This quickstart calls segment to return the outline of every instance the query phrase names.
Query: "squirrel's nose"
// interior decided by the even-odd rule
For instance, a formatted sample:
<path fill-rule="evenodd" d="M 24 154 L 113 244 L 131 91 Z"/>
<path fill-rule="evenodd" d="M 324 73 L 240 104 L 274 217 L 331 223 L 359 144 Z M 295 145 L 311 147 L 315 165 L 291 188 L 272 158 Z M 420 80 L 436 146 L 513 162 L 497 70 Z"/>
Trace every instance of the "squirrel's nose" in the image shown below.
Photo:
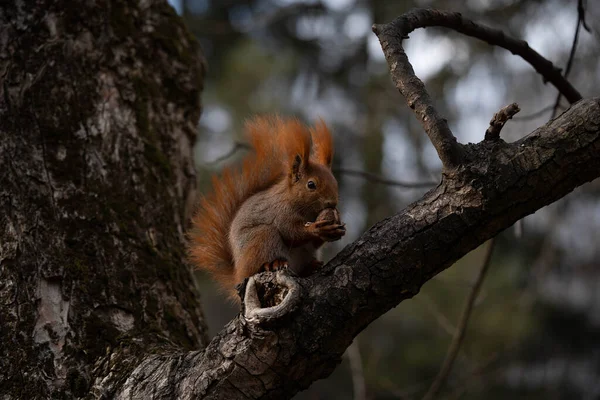
<path fill-rule="evenodd" d="M 337 205 L 337 201 L 331 200 L 329 200 L 325 202 L 325 208 L 335 208 Z"/>

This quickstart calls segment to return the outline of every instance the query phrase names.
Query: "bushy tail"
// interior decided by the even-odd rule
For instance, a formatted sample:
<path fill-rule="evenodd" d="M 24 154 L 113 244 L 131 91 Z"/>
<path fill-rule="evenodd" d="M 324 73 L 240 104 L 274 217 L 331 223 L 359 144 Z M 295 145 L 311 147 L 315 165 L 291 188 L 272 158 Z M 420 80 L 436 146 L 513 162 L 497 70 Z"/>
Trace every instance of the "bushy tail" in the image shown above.
<path fill-rule="evenodd" d="M 253 151 L 249 152 L 242 162 L 241 166 L 226 168 L 220 177 L 213 175 L 212 184 L 213 188 L 212 192 L 200 200 L 199 207 L 193 219 L 193 228 L 189 235 L 189 246 L 188 251 L 190 259 L 197 268 L 208 271 L 224 288 L 232 288 L 235 283 L 234 262 L 228 239 L 230 227 L 238 209 L 249 197 L 273 185 L 285 175 L 290 144 L 297 141 L 296 147 L 311 147 L 310 132 L 296 120 L 284 120 L 278 117 L 256 117 L 246 123 L 246 132 Z M 283 135 L 286 146 L 282 146 Z"/>

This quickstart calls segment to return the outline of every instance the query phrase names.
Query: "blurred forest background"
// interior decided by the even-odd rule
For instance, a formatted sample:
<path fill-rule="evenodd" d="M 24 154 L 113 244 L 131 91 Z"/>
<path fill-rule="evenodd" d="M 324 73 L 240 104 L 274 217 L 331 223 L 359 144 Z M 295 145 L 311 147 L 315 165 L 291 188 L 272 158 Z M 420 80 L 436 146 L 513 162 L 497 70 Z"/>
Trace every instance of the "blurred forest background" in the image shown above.
<path fill-rule="evenodd" d="M 600 2 L 569 0 L 490 0 L 446 1 L 332 0 L 310 1 L 280 0 L 170 0 L 200 42 L 208 64 L 196 156 L 201 188 L 207 189 L 210 175 L 240 157 L 245 150 L 241 148 L 243 120 L 252 114 L 277 112 L 314 122 L 321 115 L 334 130 L 336 145 L 334 167 L 340 186 L 340 209 L 349 231 L 342 241 L 329 248 L 329 256 L 356 239 L 376 221 L 400 211 L 439 181 L 441 164 L 423 129 L 392 84 L 380 45 L 370 26 L 374 23 L 385 23 L 413 7 L 432 7 L 461 12 L 466 16 L 521 39 L 563 69 L 567 65 L 577 25 L 581 28 L 569 78 L 585 98 L 600 95 Z M 502 233 L 496 243 L 491 266 L 476 302 L 458 358 L 441 398 L 486 399 L 522 398 L 533 399 L 600 399 L 600 182 L 596 180 L 525 220 L 521 236 L 513 228 Z M 421 398 L 435 377 L 444 358 L 469 291 L 484 259 L 485 245 L 425 285 L 418 295 L 380 318 L 359 335 L 351 358 L 347 356 L 331 377 L 315 384 L 296 399 L 352 399 L 353 381 L 349 359 L 361 367 L 369 399 L 404 399 Z M 462 143 L 481 141 L 492 115 L 506 104 L 517 101 L 523 111 L 502 130 L 502 138 L 513 142 L 551 119 L 557 93 L 528 64 L 506 51 L 444 29 L 426 29 L 413 32 L 404 45 L 417 75 L 424 81 L 439 111 L 447 118 L 453 131 Z M 205 276 L 198 276 L 211 333 L 216 333 L 236 312 Z M 584 5 L 587 30 L 579 22 L 578 4 Z M 355 171 L 364 171 L 390 182 L 360 176 Z M 568 105 L 563 99 L 558 112 Z"/>

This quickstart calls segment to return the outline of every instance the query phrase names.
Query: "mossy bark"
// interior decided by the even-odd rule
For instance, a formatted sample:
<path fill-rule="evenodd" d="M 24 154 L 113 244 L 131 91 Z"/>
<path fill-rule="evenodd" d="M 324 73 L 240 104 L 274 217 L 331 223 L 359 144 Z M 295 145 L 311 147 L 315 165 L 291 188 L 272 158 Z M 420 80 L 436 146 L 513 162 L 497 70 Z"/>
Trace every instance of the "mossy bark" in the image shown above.
<path fill-rule="evenodd" d="M 0 92 L 0 318 L 0 397 L 18 399 L 83 397 L 97 393 L 98 382 L 123 382 L 142 356 L 170 348 L 195 350 L 206 346 L 207 338 L 199 298 L 183 256 L 184 234 L 195 194 L 195 173 L 191 151 L 200 110 L 200 95 L 204 73 L 203 59 L 196 42 L 166 1 L 141 2 L 120 0 L 100 1 L 41 0 L 36 2 L 6 2 L 0 8 Z"/>

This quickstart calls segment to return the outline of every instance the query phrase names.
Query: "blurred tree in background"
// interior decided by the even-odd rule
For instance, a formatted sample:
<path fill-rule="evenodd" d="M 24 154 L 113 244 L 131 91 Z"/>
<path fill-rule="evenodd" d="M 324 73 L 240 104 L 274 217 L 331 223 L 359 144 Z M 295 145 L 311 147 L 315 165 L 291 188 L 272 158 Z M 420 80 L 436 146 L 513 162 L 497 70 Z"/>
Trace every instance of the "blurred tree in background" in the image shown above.
<path fill-rule="evenodd" d="M 416 119 L 390 81 L 387 65 L 371 24 L 388 22 L 412 7 L 431 7 L 461 12 L 473 19 L 528 41 L 530 46 L 562 68 L 568 61 L 579 16 L 578 4 L 585 5 L 585 19 L 590 31 L 581 28 L 569 78 L 584 97 L 598 95 L 600 86 L 600 5 L 572 0 L 424 0 L 420 1 L 348 0 L 299 1 L 289 0 L 172 0 L 172 4 L 201 42 L 209 67 L 203 99 L 204 107 L 196 153 L 201 187 L 206 188 L 211 174 L 237 159 L 244 150 L 240 143 L 244 118 L 255 113 L 293 114 L 312 122 L 321 116 L 333 127 L 336 141 L 335 171 L 340 185 L 341 210 L 349 232 L 329 253 L 335 253 L 375 222 L 398 211 L 421 196 L 440 176 L 441 163 Z M 526 219 L 522 236 L 506 230 L 498 239 L 491 266 L 469 322 L 465 340 L 442 396 L 450 398 L 598 398 L 600 394 L 600 285 L 600 182 L 596 180 Z M 518 102 L 523 111 L 501 132 L 506 141 L 514 141 L 550 119 L 557 94 L 528 64 L 506 51 L 444 29 L 431 29 L 415 31 L 405 45 L 410 61 L 461 142 L 480 142 L 491 117 L 504 104 Z M 359 345 L 352 358 L 360 365 L 370 399 L 420 398 L 435 377 L 450 342 L 464 302 L 485 253 L 480 248 L 424 286 L 421 293 L 370 325 L 357 339 Z M 353 380 L 348 362 L 344 362 L 330 378 L 315 384 L 298 399 L 344 399 L 353 397 Z M 203 303 L 213 334 L 235 313 L 206 277 L 201 276 Z M 364 171 L 394 181 L 419 185 L 382 184 L 351 172 Z"/>

